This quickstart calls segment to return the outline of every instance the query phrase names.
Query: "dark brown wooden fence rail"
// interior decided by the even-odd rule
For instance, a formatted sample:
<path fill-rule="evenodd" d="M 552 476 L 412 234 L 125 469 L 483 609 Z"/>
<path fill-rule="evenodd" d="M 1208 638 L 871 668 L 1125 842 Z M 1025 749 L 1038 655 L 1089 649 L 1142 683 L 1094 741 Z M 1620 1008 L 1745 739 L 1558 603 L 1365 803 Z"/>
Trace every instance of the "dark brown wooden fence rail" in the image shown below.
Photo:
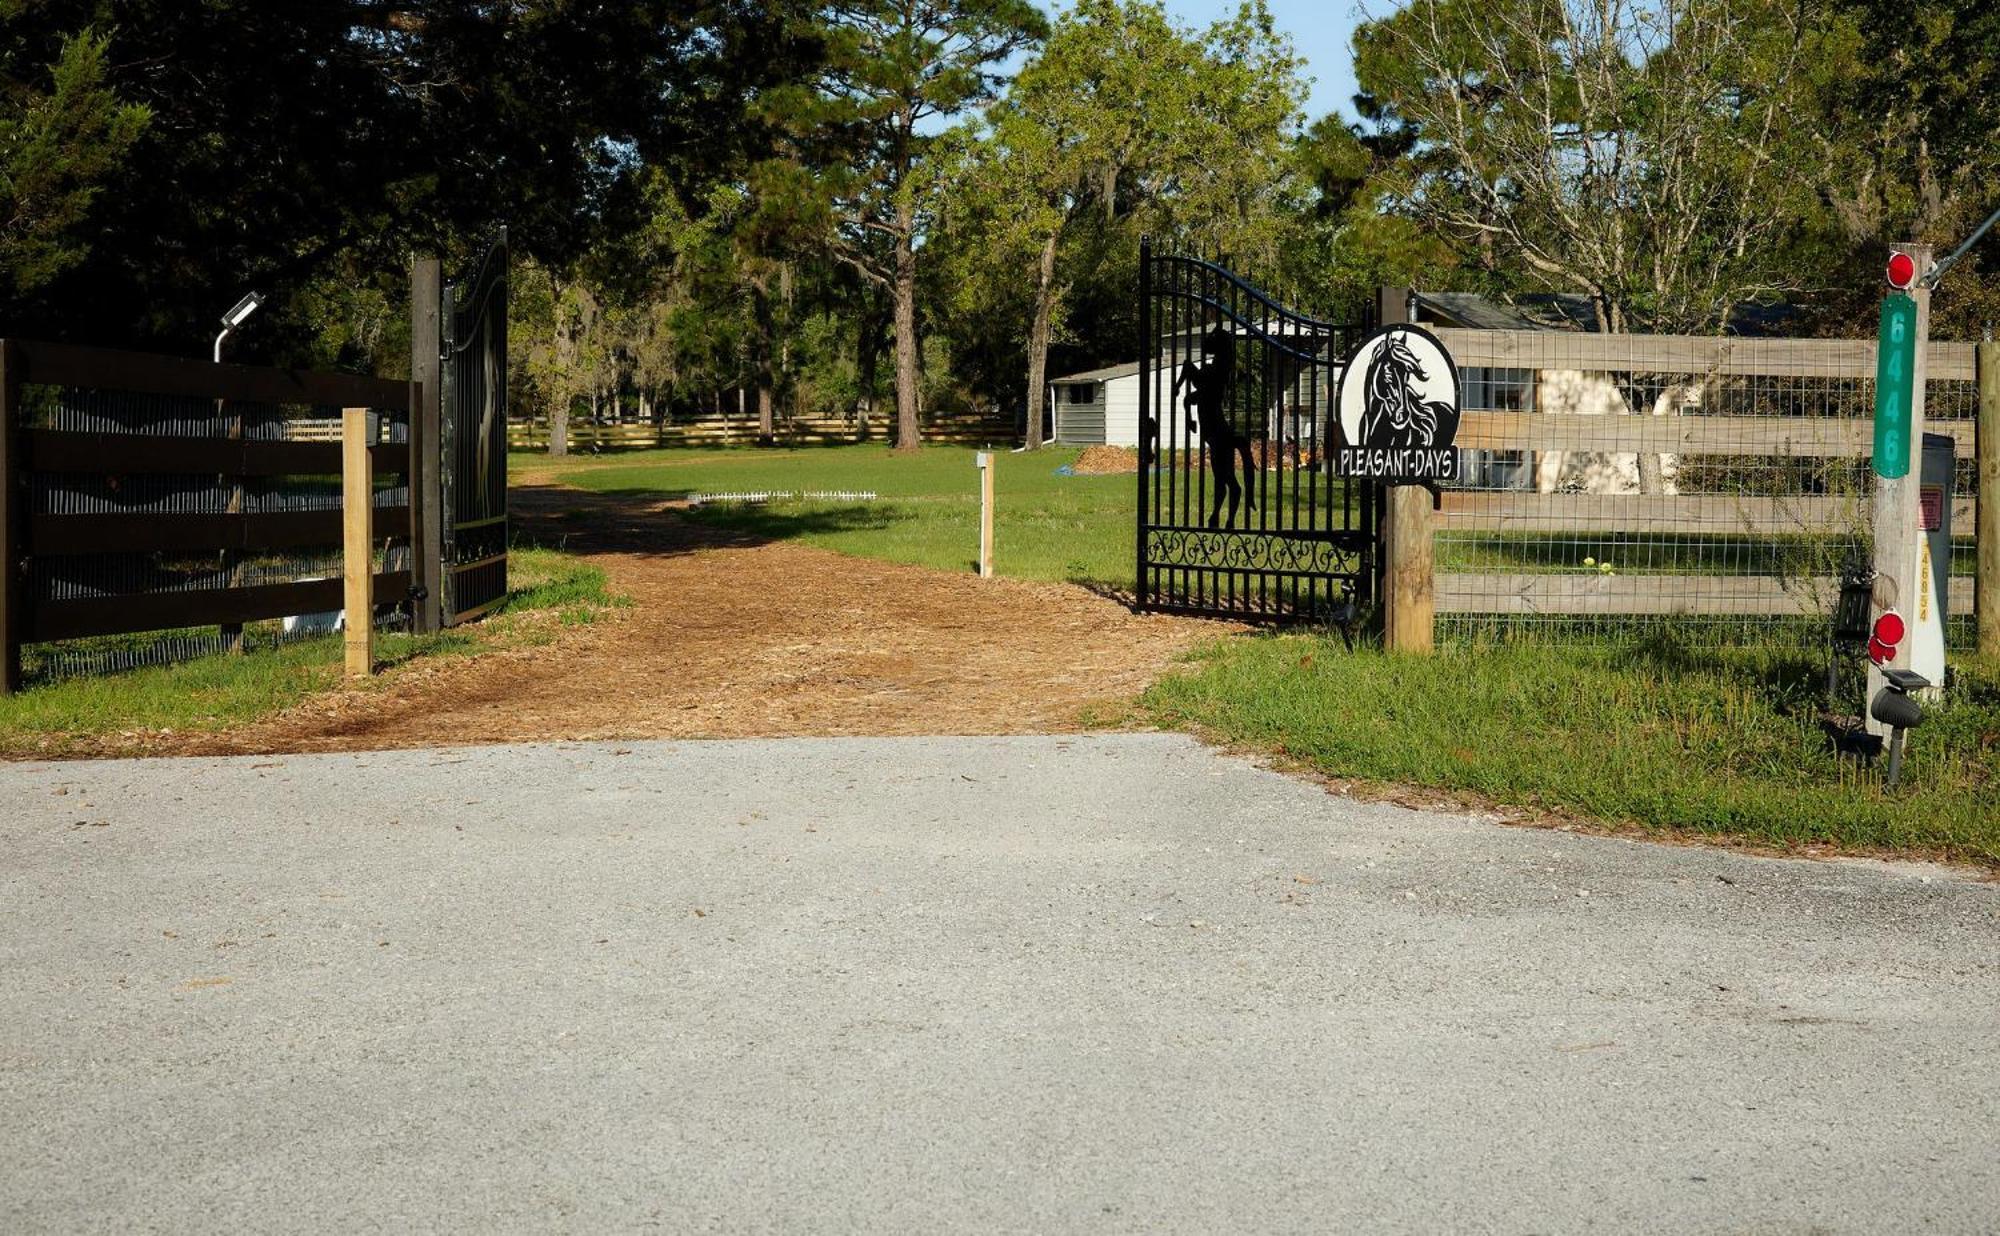
<path fill-rule="evenodd" d="M 325 409 L 363 408 L 404 418 L 421 402 L 414 384 L 363 376 L 219 364 L 182 358 L 0 339 L 0 585 L 0 692 L 20 686 L 21 644 L 194 626 L 225 626 L 342 608 L 342 581 L 336 578 L 239 586 L 54 598 L 36 595 L 30 570 L 39 557 L 115 554 L 236 552 L 241 555 L 309 546 L 338 546 L 343 535 L 341 510 L 53 513 L 32 511 L 28 499 L 38 475 L 108 479 L 197 475 L 235 478 L 341 475 L 340 441 L 251 440 L 242 437 L 41 428 L 24 417 L 24 391 L 43 386 L 98 396 L 108 393 L 215 400 L 218 413 L 231 401 Z M 413 432 L 408 440 L 371 447 L 373 473 L 411 477 L 421 443 Z M 403 505 L 374 508 L 377 543 L 411 538 L 411 509 Z M 417 581 L 406 569 L 374 575 L 377 606 L 405 601 Z"/>

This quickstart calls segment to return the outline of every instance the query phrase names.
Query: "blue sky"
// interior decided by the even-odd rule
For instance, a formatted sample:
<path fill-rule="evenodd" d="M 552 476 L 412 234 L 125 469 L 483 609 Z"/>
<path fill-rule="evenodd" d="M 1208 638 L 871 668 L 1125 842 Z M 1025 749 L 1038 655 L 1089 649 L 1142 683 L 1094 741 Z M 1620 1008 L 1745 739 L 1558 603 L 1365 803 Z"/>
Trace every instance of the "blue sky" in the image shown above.
<path fill-rule="evenodd" d="M 1267 0 L 1278 27 L 1289 34 L 1307 64 L 1306 75 L 1313 79 L 1309 115 L 1314 118 L 1335 109 L 1353 118 L 1351 99 L 1354 89 L 1350 40 L 1359 19 L 1354 0 Z M 1234 12 L 1241 0 L 1166 0 L 1167 8 L 1184 21 L 1199 28 Z"/>
<path fill-rule="evenodd" d="M 1306 64 L 1305 75 L 1312 80 L 1308 113 L 1311 120 L 1336 109 L 1354 120 L 1351 97 L 1355 90 L 1350 41 L 1360 18 L 1357 0 L 1267 0 L 1278 28 L 1289 34 Z M 1185 23 L 1199 29 L 1234 13 L 1242 0 L 1164 0 L 1168 10 Z M 1042 0 L 1046 9 L 1057 12 L 1067 7 L 1063 0 Z M 1376 4 L 1378 11 L 1394 7 L 1388 0 Z"/>

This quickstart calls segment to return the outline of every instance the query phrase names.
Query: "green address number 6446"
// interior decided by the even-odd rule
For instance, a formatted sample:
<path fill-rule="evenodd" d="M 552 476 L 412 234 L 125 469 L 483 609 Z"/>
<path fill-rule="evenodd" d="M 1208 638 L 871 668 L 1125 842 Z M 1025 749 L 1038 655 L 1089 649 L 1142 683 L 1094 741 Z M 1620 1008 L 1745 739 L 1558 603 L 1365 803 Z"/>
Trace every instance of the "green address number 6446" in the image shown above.
<path fill-rule="evenodd" d="M 1892 291 L 1883 301 L 1879 336 L 1874 425 L 1873 469 L 1879 477 L 1894 479 L 1908 475 L 1912 450 L 1912 408 L 1916 337 L 1916 304 L 1909 295 Z"/>

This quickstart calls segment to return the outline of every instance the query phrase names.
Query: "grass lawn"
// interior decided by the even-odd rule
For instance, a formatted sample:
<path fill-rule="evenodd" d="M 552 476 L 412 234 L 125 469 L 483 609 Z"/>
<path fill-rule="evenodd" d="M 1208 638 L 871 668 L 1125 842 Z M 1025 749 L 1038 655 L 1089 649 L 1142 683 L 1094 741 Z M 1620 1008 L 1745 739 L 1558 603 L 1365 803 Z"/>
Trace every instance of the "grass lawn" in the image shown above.
<path fill-rule="evenodd" d="M 561 483 L 592 491 L 676 499 L 690 494 L 759 491 L 872 491 L 875 501 L 780 501 L 754 507 L 711 508 L 694 517 L 777 539 L 797 539 L 846 553 L 957 570 L 972 567 L 977 547 L 978 481 L 971 449 L 931 446 L 910 457 L 873 445 L 790 449 L 726 448 L 661 449 L 552 459 L 544 453 L 515 452 L 509 466 L 516 482 Z M 1034 454 L 998 452 L 996 480 L 996 567 L 1003 575 L 1130 588 L 1133 582 L 1135 476 L 1062 476 L 1056 469 L 1076 461 L 1077 448 L 1049 448 Z M 1836 570 L 1843 545 L 1835 538 L 1676 534 L 1480 533 L 1453 531 L 1444 524 L 1438 537 L 1437 560 L 1440 571 L 1589 573 L 1584 560 L 1611 564 L 1622 574 L 1827 574 Z M 1971 572 L 1971 541 L 1955 545 L 1954 570 Z"/>
<path fill-rule="evenodd" d="M 1640 644 L 1511 642 L 1446 646 L 1429 659 L 1393 656 L 1368 648 L 1349 654 L 1338 640 L 1309 635 L 1271 635 L 1212 644 L 1186 671 L 1159 682 L 1143 701 L 1144 714 L 1163 725 L 1192 727 L 1233 743 L 1280 753 L 1334 777 L 1439 787 L 1503 804 L 1561 812 L 1652 829 L 1743 838 L 1787 847 L 1813 844 L 1912 851 L 2000 866 L 2000 666 L 1962 665 L 1955 693 L 1912 737 L 1903 788 L 1893 795 L 1828 751 L 1818 721 L 1825 664 L 1797 646 L 1685 646 L 1663 636 Z"/>
<path fill-rule="evenodd" d="M 1499 803 L 1669 831 L 1744 838 L 1770 844 L 1906 850 L 2000 865 L 2000 667 L 1961 666 L 1961 686 L 1913 739 L 1904 788 L 1894 795 L 1828 751 L 1821 727 L 1820 623 L 1750 632 L 1747 639 L 1592 634 L 1454 639 L 1430 659 L 1404 659 L 1307 633 L 1218 640 L 1185 672 L 1157 684 L 1140 706 L 1147 719 L 1285 755 L 1335 777 L 1434 787 Z M 658 497 L 741 490 L 875 490 L 879 502 L 795 502 L 698 512 L 695 518 L 850 553 L 957 570 L 970 569 L 976 541 L 977 479 L 970 450 L 930 448 L 911 458 L 876 446 L 793 450 L 666 450 L 558 461 L 516 454 L 516 479 L 550 480 L 602 492 Z M 996 558 L 1002 574 L 1130 588 L 1132 582 L 1133 476 L 1059 476 L 1076 450 L 998 456 Z M 1441 569 L 1578 571 L 1587 555 L 1635 572 L 1699 569 L 1776 570 L 1813 546 L 1690 542 L 1669 553 L 1616 538 L 1459 536 L 1439 539 Z"/>
<path fill-rule="evenodd" d="M 342 638 L 336 634 L 254 651 L 243 656 L 213 655 L 177 664 L 47 682 L 0 700 L 0 754 L 57 754 L 79 741 L 128 733 L 214 731 L 266 717 L 342 682 Z M 502 611 L 484 621 L 429 637 L 385 633 L 377 637 L 377 659 L 390 670 L 420 657 L 474 655 L 489 648 L 550 640 L 563 624 L 589 623 L 618 600 L 607 593 L 604 571 L 577 557 L 543 549 L 515 547 L 510 562 L 510 595 Z"/>
<path fill-rule="evenodd" d="M 932 447 L 901 456 L 880 445 L 790 449 L 667 449 L 553 460 L 544 455 L 516 453 L 509 460 L 515 482 L 556 482 L 601 493 L 677 498 L 696 493 L 771 491 L 870 491 L 879 496 L 873 501 L 785 501 L 762 506 L 714 507 L 694 513 L 696 519 L 774 539 L 796 539 L 844 553 L 953 570 L 973 569 L 978 548 L 979 482 L 972 449 Z M 1133 580 L 1135 476 L 1064 476 L 1056 471 L 1079 455 L 1073 448 L 1053 448 L 1034 453 L 996 453 L 995 567 L 1003 575 L 1130 588 Z"/>

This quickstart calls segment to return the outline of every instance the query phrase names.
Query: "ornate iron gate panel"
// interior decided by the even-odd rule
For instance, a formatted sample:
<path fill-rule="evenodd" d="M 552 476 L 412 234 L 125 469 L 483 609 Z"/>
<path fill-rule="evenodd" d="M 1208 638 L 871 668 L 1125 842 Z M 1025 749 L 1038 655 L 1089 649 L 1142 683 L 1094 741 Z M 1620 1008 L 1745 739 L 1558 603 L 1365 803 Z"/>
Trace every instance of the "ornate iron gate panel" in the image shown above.
<path fill-rule="evenodd" d="M 1374 600 L 1379 485 L 1335 479 L 1327 464 L 1340 432 L 1334 398 L 1341 366 L 1366 328 L 1321 321 L 1287 308 L 1219 265 L 1198 259 L 1156 254 L 1142 243 L 1137 586 L 1140 608 L 1242 618 L 1349 621 Z"/>
<path fill-rule="evenodd" d="M 443 551 L 442 617 L 447 625 L 467 621 L 496 607 L 506 598 L 508 532 L 506 426 L 508 284 L 505 229 L 464 278 L 444 284 L 441 297 L 441 407 L 439 421 Z"/>

